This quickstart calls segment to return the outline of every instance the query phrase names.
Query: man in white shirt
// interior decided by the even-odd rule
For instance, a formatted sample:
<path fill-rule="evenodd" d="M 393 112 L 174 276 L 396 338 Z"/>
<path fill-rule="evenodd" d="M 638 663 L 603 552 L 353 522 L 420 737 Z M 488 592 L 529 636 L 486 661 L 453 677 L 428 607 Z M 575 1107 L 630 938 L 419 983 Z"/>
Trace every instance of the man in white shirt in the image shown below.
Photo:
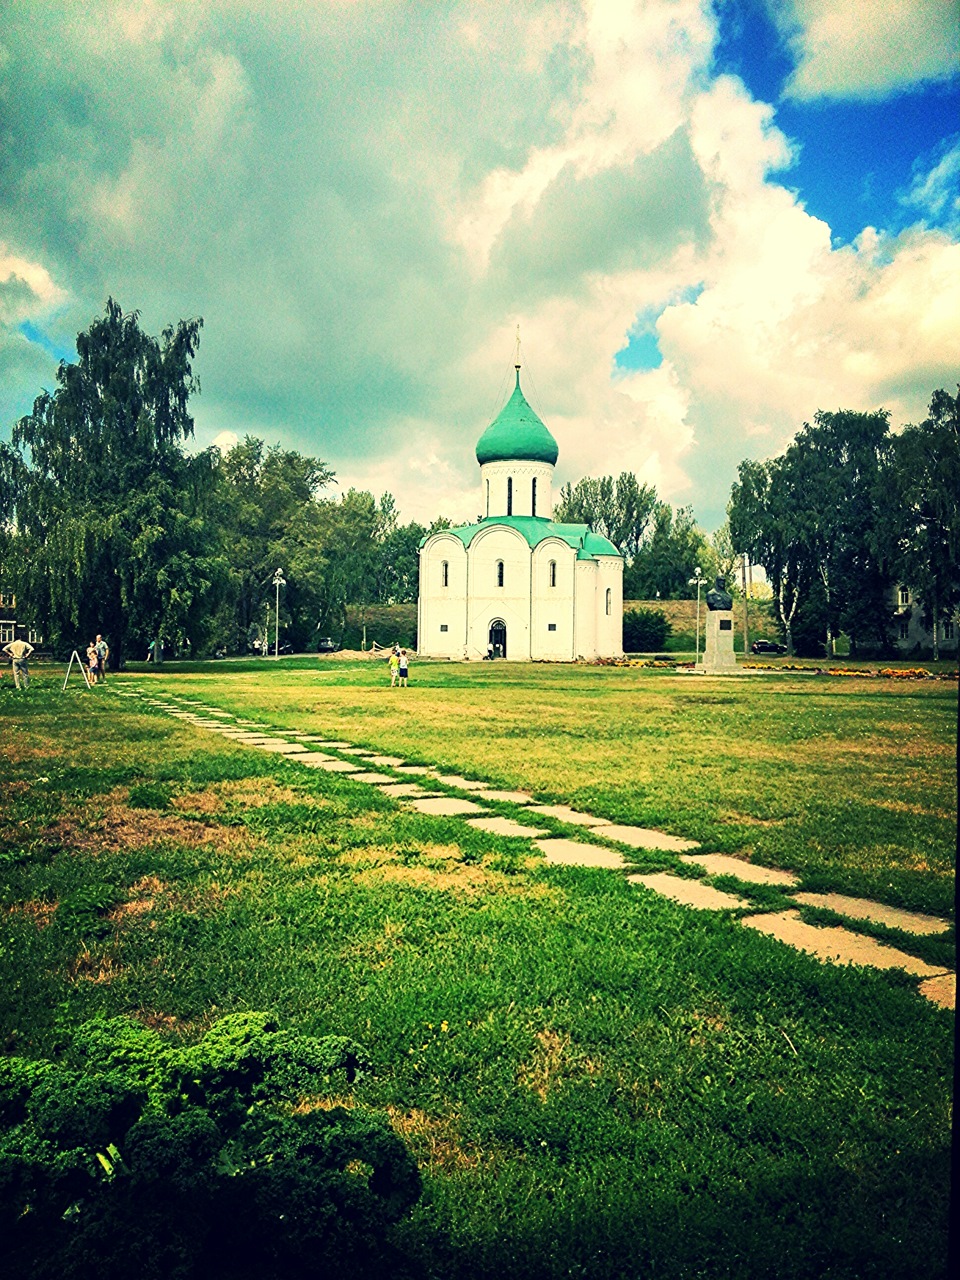
<path fill-rule="evenodd" d="M 26 689 L 29 683 L 28 660 L 29 655 L 34 651 L 34 647 L 25 641 L 15 639 L 6 645 L 2 652 L 11 656 L 14 682 L 17 689 L 22 687 Z"/>

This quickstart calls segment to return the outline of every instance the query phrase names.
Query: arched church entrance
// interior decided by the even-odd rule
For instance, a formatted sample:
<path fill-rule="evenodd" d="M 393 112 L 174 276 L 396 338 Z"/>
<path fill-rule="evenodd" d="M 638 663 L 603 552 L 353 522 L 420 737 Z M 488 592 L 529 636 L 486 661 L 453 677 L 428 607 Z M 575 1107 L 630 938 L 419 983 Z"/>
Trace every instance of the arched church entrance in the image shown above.
<path fill-rule="evenodd" d="M 507 652 L 506 624 L 503 620 L 497 619 L 492 622 L 489 629 L 489 643 L 492 647 L 494 656 L 500 658 L 506 658 Z"/>

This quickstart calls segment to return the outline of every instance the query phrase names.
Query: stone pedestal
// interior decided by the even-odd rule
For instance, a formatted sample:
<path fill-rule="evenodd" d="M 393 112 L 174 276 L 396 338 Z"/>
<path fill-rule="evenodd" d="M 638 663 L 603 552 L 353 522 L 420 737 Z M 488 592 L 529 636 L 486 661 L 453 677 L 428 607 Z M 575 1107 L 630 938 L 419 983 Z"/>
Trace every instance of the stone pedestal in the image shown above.
<path fill-rule="evenodd" d="M 698 670 L 705 674 L 736 674 L 738 670 L 733 646 L 734 634 L 733 610 L 709 610 L 706 615 L 706 626 L 704 651 Z"/>

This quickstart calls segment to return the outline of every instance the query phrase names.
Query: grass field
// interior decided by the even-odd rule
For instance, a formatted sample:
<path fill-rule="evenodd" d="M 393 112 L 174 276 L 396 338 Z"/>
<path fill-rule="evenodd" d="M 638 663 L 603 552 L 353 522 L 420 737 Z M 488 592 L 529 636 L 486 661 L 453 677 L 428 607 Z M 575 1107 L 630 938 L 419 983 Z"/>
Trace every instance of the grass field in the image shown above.
<path fill-rule="evenodd" d="M 416 816 L 363 784 L 240 747 L 113 696 L 120 685 L 190 697 L 276 726 L 323 733 L 669 832 L 799 873 L 804 888 L 839 890 L 953 918 L 956 684 L 780 675 L 724 683 L 631 668 L 416 664 L 409 690 L 389 690 L 379 664 L 311 661 L 137 670 L 89 693 L 42 672 L 24 697 L 1 689 L 2 1022 L 6 1053 L 54 1055 L 66 1029 L 97 1014 L 129 1014 L 175 1039 L 195 1039 L 223 1013 L 264 1008 L 309 1035 L 347 1034 L 367 1046 L 377 1069 L 340 1101 L 388 1115 L 423 1167 L 426 1191 L 397 1242 L 427 1277 L 828 1277 L 836 1279 L 945 1276 L 953 1016 L 923 1001 L 907 975 L 828 967 L 738 925 L 729 914 L 691 913 L 607 871 L 550 867 L 523 841 L 483 835 L 457 820 Z M 953 934 L 923 939 L 873 930 L 923 958 L 953 966 Z M 672 854 L 631 852 L 638 868 L 677 867 Z M 780 899 L 756 888 L 757 906 Z"/>

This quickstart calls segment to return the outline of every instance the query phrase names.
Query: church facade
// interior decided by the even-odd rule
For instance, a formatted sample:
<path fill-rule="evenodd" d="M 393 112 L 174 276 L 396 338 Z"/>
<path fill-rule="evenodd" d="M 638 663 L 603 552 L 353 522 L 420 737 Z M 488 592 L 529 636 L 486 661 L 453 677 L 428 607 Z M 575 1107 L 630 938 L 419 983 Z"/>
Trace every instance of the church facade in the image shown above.
<path fill-rule="evenodd" d="M 512 660 L 566 661 L 622 656 L 622 558 L 614 545 L 584 525 L 553 522 L 553 477 L 559 449 L 554 438 L 522 394 L 517 364 L 515 389 L 502 411 L 481 436 L 475 451 L 480 468 L 481 516 L 475 524 L 440 531 L 424 539 L 420 548 L 420 581 L 418 605 L 418 651 L 422 656 L 477 659 L 493 654 Z"/>

